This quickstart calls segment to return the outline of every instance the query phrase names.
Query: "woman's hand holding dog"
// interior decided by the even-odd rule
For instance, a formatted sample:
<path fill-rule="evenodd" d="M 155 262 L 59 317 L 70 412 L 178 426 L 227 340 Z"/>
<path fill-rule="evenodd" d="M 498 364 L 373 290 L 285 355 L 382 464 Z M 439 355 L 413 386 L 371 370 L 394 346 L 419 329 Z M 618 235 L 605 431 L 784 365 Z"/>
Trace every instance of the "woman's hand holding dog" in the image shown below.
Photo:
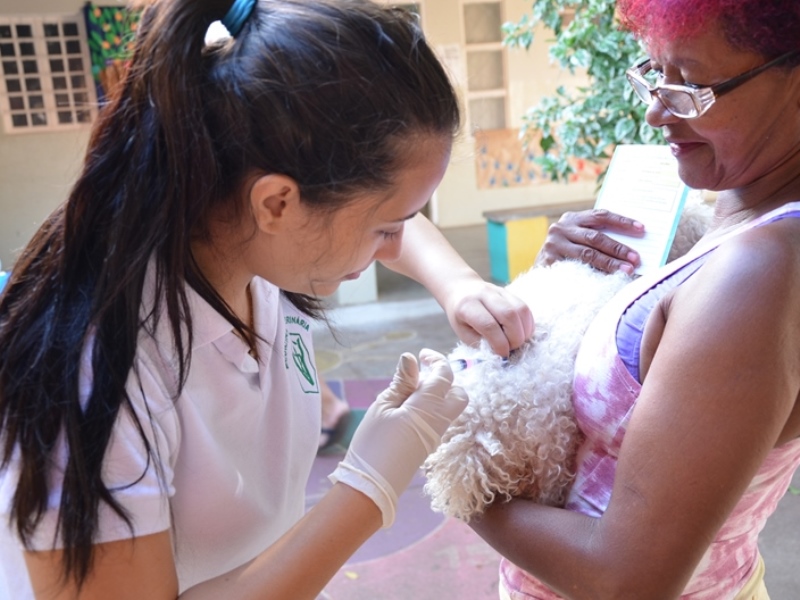
<path fill-rule="evenodd" d="M 641 236 L 644 232 L 644 225 L 631 219 L 603 209 L 594 209 L 577 212 L 565 212 L 557 222 L 550 226 L 546 239 L 536 261 L 536 265 L 549 265 L 559 260 L 568 259 L 575 259 L 609 274 L 620 270 L 631 275 L 641 259 L 636 251 L 604 234 L 603 229 L 634 236 Z"/>

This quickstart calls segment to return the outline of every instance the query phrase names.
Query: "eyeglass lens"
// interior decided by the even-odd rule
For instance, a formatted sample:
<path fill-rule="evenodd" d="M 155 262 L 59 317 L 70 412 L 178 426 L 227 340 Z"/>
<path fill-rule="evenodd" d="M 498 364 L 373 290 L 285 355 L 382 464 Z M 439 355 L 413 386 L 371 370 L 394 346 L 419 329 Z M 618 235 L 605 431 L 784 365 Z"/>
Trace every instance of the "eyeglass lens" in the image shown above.
<path fill-rule="evenodd" d="M 667 108 L 671 112 L 675 115 L 681 117 L 695 117 L 698 113 L 692 97 L 688 92 L 684 92 L 673 90 L 661 90 L 660 97 Z"/>
<path fill-rule="evenodd" d="M 692 117 L 697 115 L 697 109 L 690 93 L 682 91 L 669 89 L 660 88 L 651 93 L 652 83 L 649 87 L 645 78 L 629 77 L 629 80 L 637 96 L 646 104 L 651 104 L 653 100 L 654 95 L 657 96 L 667 109 L 675 115 L 679 117 Z"/>

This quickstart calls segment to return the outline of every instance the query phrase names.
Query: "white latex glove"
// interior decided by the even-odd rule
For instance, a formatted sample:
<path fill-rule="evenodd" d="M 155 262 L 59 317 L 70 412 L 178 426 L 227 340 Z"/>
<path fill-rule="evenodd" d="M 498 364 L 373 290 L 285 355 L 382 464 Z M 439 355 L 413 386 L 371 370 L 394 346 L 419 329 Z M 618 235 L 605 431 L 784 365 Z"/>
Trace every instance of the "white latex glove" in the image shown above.
<path fill-rule="evenodd" d="M 419 355 L 425 371 L 424 379 L 419 383 L 419 364 L 411 353 L 402 354 L 390 387 L 380 394 L 367 411 L 350 444 L 346 456 L 329 478 L 333 483 L 342 482 L 360 491 L 372 499 L 382 511 L 384 529 L 394 522 L 398 497 L 404 491 L 427 456 L 439 445 L 442 435 L 455 418 L 465 409 L 468 399 L 464 389 L 452 385 L 453 375 L 451 368 L 444 356 L 431 350 L 423 350 Z"/>

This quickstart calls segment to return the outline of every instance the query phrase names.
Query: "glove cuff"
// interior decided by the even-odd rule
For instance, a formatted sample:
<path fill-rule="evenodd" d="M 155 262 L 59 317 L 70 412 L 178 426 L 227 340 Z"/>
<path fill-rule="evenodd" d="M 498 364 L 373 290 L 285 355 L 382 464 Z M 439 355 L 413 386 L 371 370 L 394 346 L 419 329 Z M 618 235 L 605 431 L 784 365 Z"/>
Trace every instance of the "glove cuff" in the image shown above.
<path fill-rule="evenodd" d="M 327 477 L 334 484 L 338 482 L 345 484 L 364 494 L 376 504 L 382 515 L 382 528 L 389 528 L 395 521 L 398 499 L 392 487 L 380 474 L 359 458 L 350 450 L 344 461 L 340 462 L 334 472 Z M 346 461 L 357 462 L 358 467 Z"/>

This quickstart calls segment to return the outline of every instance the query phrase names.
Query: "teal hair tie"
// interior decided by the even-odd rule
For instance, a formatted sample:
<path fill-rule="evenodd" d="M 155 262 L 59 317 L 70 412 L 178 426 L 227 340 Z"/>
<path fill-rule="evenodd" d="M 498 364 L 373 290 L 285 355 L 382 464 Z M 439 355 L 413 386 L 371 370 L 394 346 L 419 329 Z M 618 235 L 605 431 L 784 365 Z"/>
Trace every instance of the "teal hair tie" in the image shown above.
<path fill-rule="evenodd" d="M 234 0 L 233 4 L 221 21 L 232 37 L 238 35 L 251 13 L 256 3 L 256 0 Z"/>

